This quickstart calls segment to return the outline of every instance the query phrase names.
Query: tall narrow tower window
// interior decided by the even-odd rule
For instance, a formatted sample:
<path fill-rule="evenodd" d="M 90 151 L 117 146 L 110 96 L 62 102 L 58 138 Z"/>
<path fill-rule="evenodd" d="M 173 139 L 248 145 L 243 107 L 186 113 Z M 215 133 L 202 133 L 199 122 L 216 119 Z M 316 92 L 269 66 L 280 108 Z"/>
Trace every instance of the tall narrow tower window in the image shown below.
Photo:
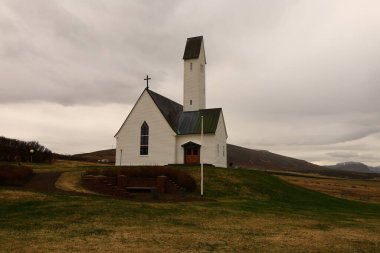
<path fill-rule="evenodd" d="M 192 71 L 192 62 L 190 62 L 190 71 Z"/>
<path fill-rule="evenodd" d="M 120 167 L 122 164 L 122 149 L 120 149 Z"/>
<path fill-rule="evenodd" d="M 144 121 L 144 122 L 141 127 L 140 145 L 140 155 L 148 155 L 149 133 L 149 128 L 148 124 Z"/>
<path fill-rule="evenodd" d="M 190 100 L 190 105 L 192 105 L 192 100 Z"/>

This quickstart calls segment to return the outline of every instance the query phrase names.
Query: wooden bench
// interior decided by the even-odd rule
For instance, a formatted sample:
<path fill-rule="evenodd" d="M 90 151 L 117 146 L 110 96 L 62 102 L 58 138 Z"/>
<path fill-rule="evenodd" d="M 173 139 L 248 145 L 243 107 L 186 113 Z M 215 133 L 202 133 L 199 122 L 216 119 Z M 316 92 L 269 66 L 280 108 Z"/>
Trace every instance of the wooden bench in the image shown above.
<path fill-rule="evenodd" d="M 128 191 L 127 192 L 137 193 L 135 192 L 150 192 L 153 199 L 158 199 L 158 191 L 157 187 L 148 187 L 140 186 L 138 187 L 128 187 L 124 188 Z"/>
<path fill-rule="evenodd" d="M 157 190 L 157 188 L 155 187 L 151 187 L 139 186 L 137 187 L 126 187 L 126 190 L 137 191 L 147 191 L 151 192 L 155 190 Z"/>

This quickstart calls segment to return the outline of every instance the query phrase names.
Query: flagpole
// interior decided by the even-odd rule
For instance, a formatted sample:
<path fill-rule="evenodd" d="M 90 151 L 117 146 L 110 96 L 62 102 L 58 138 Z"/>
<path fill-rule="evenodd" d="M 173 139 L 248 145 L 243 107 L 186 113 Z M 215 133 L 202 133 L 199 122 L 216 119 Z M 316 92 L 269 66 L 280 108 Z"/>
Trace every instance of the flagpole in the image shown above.
<path fill-rule="evenodd" d="M 203 158 L 202 154 L 203 146 L 203 116 L 201 116 L 201 145 L 200 154 L 201 170 L 201 195 L 203 198 Z"/>

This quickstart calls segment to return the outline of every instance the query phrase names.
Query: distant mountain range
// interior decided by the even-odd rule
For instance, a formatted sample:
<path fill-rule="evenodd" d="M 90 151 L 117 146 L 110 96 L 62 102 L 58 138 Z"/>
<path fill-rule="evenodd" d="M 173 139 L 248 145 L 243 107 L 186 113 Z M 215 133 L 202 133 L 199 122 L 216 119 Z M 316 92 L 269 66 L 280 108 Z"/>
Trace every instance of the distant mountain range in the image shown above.
<path fill-rule="evenodd" d="M 371 167 L 363 163 L 358 162 L 354 162 L 350 161 L 352 162 L 346 162 L 338 163 L 335 165 L 328 165 L 323 167 L 325 167 L 337 170 L 349 171 L 356 172 L 375 173 L 380 173 L 380 166 L 376 167 Z"/>

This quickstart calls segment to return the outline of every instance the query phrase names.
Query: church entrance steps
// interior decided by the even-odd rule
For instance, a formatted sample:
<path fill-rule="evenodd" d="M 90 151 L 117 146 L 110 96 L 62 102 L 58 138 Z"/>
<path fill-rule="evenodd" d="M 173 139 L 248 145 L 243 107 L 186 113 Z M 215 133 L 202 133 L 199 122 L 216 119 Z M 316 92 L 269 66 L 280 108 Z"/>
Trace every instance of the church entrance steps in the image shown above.
<path fill-rule="evenodd" d="M 116 178 L 104 176 L 99 176 L 87 175 L 82 177 L 83 184 L 92 190 L 103 193 L 109 195 L 119 197 L 129 197 L 133 198 L 139 195 L 143 195 L 148 193 L 151 198 L 156 200 L 159 199 L 165 195 L 177 195 L 183 197 L 187 196 L 185 195 L 186 190 L 170 179 L 165 176 L 159 176 L 155 178 L 129 177 L 122 175 L 118 175 Z"/>
<path fill-rule="evenodd" d="M 200 167 L 201 165 L 202 164 L 198 163 L 196 164 L 168 164 L 168 166 L 184 167 L 198 167 L 196 166 Z M 204 163 L 203 165 L 209 167 L 215 167 L 215 165 L 207 163 Z"/>

